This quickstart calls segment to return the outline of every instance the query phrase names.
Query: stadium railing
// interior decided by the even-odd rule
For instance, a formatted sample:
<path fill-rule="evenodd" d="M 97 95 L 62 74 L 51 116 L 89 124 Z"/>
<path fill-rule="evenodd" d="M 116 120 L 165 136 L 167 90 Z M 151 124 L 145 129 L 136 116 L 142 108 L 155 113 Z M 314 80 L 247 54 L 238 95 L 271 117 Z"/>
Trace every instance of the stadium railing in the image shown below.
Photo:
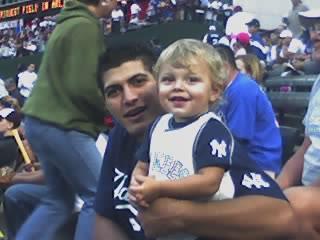
<path fill-rule="evenodd" d="M 284 164 L 292 155 L 296 146 L 300 145 L 304 137 L 304 127 L 302 123 L 303 118 L 307 110 L 312 87 L 318 76 L 319 75 L 303 75 L 301 76 L 280 77 L 280 76 L 267 79 L 264 85 L 268 96 L 277 115 L 277 118 L 280 125 L 280 129 L 282 137 L 283 153 L 282 160 Z"/>

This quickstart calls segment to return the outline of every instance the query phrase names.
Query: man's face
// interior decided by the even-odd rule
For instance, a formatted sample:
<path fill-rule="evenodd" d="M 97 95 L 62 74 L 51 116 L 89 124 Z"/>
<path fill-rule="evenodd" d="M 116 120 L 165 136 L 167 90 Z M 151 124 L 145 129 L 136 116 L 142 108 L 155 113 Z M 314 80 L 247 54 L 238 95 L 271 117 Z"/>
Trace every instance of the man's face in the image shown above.
<path fill-rule="evenodd" d="M 282 44 L 282 45 L 287 46 L 289 46 L 292 40 L 292 38 L 288 37 L 284 38 L 281 38 Z"/>
<path fill-rule="evenodd" d="M 254 26 L 250 25 L 249 27 L 248 25 L 248 32 L 251 34 L 256 33 L 258 30 L 258 28 Z"/>
<path fill-rule="evenodd" d="M 103 81 L 106 107 L 115 118 L 127 129 L 130 134 L 140 137 L 144 134 L 148 126 L 162 111 L 159 103 L 157 89 L 157 84 L 152 74 L 144 66 L 143 62 L 140 60 L 132 60 L 124 63 L 118 67 L 112 68 L 103 74 Z"/>
<path fill-rule="evenodd" d="M 0 133 L 4 133 L 11 129 L 12 127 L 12 123 L 11 123 L 5 119 L 0 117 Z"/>
<path fill-rule="evenodd" d="M 29 65 L 27 70 L 30 72 L 34 72 L 35 68 L 35 65 L 33 64 L 31 64 Z"/>

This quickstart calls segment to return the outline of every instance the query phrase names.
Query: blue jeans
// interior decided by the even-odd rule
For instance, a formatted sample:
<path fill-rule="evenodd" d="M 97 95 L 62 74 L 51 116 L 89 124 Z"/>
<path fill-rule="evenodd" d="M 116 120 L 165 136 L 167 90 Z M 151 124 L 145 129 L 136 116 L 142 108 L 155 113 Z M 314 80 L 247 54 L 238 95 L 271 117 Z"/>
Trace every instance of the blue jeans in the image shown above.
<path fill-rule="evenodd" d="M 32 240 L 36 239 L 47 240 L 52 240 L 60 226 L 65 223 L 73 211 L 76 193 L 85 202 L 79 216 L 75 236 L 75 240 L 87 240 L 92 239 L 95 213 L 93 207 L 102 161 L 101 156 L 96 147 L 94 138 L 77 131 L 68 131 L 26 116 L 25 123 L 25 130 L 27 138 L 40 162 L 45 174 L 46 183 L 48 188 L 48 192 L 37 208 L 23 225 L 17 235 L 16 240 Z"/>
<path fill-rule="evenodd" d="M 42 198 L 47 194 L 47 190 L 46 186 L 33 184 L 18 184 L 10 187 L 5 191 L 4 196 L 4 212 L 7 228 L 7 233 L 10 240 L 14 238 L 16 234 L 24 222 L 31 214 L 36 207 L 40 202 L 41 198 Z"/>

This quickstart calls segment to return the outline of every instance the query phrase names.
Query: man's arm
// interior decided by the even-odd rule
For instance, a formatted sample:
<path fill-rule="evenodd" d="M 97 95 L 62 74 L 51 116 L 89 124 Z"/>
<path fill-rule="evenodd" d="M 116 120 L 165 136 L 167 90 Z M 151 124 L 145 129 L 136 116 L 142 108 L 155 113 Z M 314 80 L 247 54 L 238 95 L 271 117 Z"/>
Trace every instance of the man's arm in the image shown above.
<path fill-rule="evenodd" d="M 279 239 L 295 239 L 296 234 L 299 230 L 299 224 L 288 202 L 278 199 L 262 196 L 247 196 L 229 200 L 216 201 L 205 203 L 168 199 L 159 199 L 150 204 L 149 208 L 139 211 L 139 219 L 143 226 L 145 233 L 148 237 L 156 237 L 178 232 L 184 232 L 203 237 L 222 239 L 254 240 L 261 239 L 268 239 L 272 240 Z"/>
<path fill-rule="evenodd" d="M 44 174 L 42 170 L 38 170 L 33 172 L 28 172 L 16 173 L 11 180 L 11 182 L 10 184 L 26 183 L 39 184 L 44 184 Z"/>
<path fill-rule="evenodd" d="M 293 186 L 299 183 L 301 180 L 302 173 L 304 160 L 304 155 L 307 150 L 311 144 L 311 139 L 307 136 L 306 136 L 302 144 L 297 151 L 286 163 L 281 172 L 277 178 L 277 182 L 283 190 L 284 189 Z"/>
<path fill-rule="evenodd" d="M 97 214 L 96 216 L 95 229 L 94 236 L 94 240 L 103 240 L 107 239 L 118 240 L 130 240 L 117 224 L 114 223 L 110 220 L 104 217 Z"/>

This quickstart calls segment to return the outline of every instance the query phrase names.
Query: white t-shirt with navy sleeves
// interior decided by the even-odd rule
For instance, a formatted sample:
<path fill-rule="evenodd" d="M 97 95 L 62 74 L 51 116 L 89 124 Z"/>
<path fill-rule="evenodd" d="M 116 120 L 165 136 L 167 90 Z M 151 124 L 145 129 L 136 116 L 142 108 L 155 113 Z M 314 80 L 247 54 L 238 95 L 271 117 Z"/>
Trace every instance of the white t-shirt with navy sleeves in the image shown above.
<path fill-rule="evenodd" d="M 228 129 L 214 113 L 210 112 L 182 123 L 175 122 L 172 114 L 167 114 L 159 118 L 150 129 L 145 141 L 136 154 L 137 159 L 149 163 L 149 175 L 154 177 L 159 180 L 175 180 L 195 174 L 202 168 L 211 166 L 225 168 L 225 173 L 217 193 L 213 195 L 211 200 L 215 200 L 230 199 L 236 196 L 255 194 L 273 196 L 279 198 L 285 199 L 282 192 L 272 179 L 263 172 L 258 170 L 242 148 L 234 139 Z M 196 236 L 188 236 L 184 234 L 179 234 L 166 237 L 160 239 L 196 239 Z M 197 201 L 197 195 L 193 198 Z"/>

